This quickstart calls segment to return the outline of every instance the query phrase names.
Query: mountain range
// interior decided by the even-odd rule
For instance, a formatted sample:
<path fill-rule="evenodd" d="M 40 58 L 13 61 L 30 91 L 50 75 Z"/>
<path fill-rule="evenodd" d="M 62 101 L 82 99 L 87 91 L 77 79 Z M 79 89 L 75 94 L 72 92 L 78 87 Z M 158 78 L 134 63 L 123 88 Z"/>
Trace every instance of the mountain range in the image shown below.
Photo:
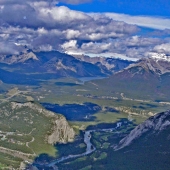
<path fill-rule="evenodd" d="M 156 100 L 169 101 L 170 97 L 169 87 L 170 79 L 170 62 L 168 57 L 156 55 L 158 56 L 154 57 L 156 56 L 141 59 L 135 63 L 131 64 L 127 67 L 122 70 L 119 71 L 110 76 L 109 78 L 101 80 L 97 80 L 95 83 L 103 90 L 107 87 L 107 90 L 114 92 L 124 93 L 124 96 L 134 99 L 136 98 L 150 100 Z"/>
<path fill-rule="evenodd" d="M 93 82 L 85 83 L 82 85 L 85 90 L 90 87 L 90 95 L 93 95 L 94 89 L 98 96 L 99 95 L 106 94 L 113 95 L 118 93 L 125 98 L 136 99 L 143 99 L 155 101 L 170 101 L 170 95 L 169 87 L 170 81 L 170 61 L 169 57 L 163 54 L 156 54 L 151 57 L 141 59 L 136 62 L 118 59 L 97 57 L 91 58 L 87 56 L 73 56 L 56 51 L 46 52 L 37 52 L 27 49 L 18 55 L 4 55 L 0 57 L 0 77 L 1 83 L 33 85 L 45 80 L 54 79 L 61 77 L 73 77 L 77 78 L 82 77 L 96 77 L 103 76 L 108 77 L 98 80 L 93 80 Z M 170 126 L 170 110 L 159 114 L 155 115 L 136 127 L 128 134 L 122 137 L 120 142 L 116 143 L 111 149 L 107 150 L 107 158 L 104 158 L 102 164 L 106 163 L 104 168 L 113 170 L 113 161 L 114 163 L 114 167 L 121 170 L 127 169 L 131 170 L 136 169 L 144 170 L 148 169 L 152 170 L 170 170 L 169 160 L 170 152 L 169 147 L 170 134 L 169 136 Z M 23 130 L 23 136 L 25 135 L 26 146 L 23 151 L 23 147 L 19 145 L 19 149 L 24 153 L 29 151 L 34 154 L 36 148 L 38 149 L 36 141 L 40 139 L 43 141 L 38 134 L 43 133 L 45 137 L 48 135 L 48 143 L 53 144 L 57 142 L 64 142 L 69 141 L 74 138 L 75 132 L 67 122 L 64 117 L 60 115 L 56 118 L 55 114 L 46 110 L 33 102 L 24 103 L 12 102 L 1 104 L 2 118 L 1 127 L 5 129 L 3 133 L 6 132 L 7 127 L 11 127 L 10 132 L 14 130 L 18 137 L 16 140 L 10 133 L 10 138 L 6 140 L 14 145 L 6 146 L 9 143 L 1 141 L 4 147 L 14 150 L 16 143 L 23 144 L 18 129 Z M 58 132 L 58 128 L 63 126 L 65 129 L 63 137 L 63 131 Z M 99 169 L 101 164 L 100 160 L 98 160 L 97 170 Z M 36 134 L 31 139 L 30 131 Z M 23 118 L 22 124 L 18 124 L 18 120 Z M 63 110 L 60 105 L 57 105 L 58 108 Z M 51 122 L 53 118 L 56 122 Z M 54 129 L 57 130 L 53 133 L 52 133 Z M 39 150 L 35 153 L 38 155 Z M 51 113 L 51 117 L 47 114 Z M 49 123 L 50 127 L 46 127 Z M 57 120 L 62 117 L 62 120 Z M 32 144 L 36 143 L 33 147 Z"/>
<path fill-rule="evenodd" d="M 40 80 L 45 79 L 55 79 L 61 77 L 102 77 L 111 75 L 114 72 L 118 71 L 126 67 L 133 62 L 125 60 L 109 58 L 104 59 L 97 57 L 99 58 L 89 59 L 91 58 L 86 56 L 87 60 L 83 59 L 63 53 L 57 51 L 43 52 L 35 52 L 29 49 L 26 49 L 18 55 L 0 55 L 0 67 L 1 71 L 0 78 L 3 82 L 8 83 L 13 83 L 17 82 L 22 85 L 24 81 L 25 84 L 30 84 L 32 79 L 33 83 L 34 84 Z M 17 79 L 15 82 L 15 77 Z"/>
<path fill-rule="evenodd" d="M 134 62 L 130 61 L 118 59 L 97 57 L 92 58 L 88 56 L 72 56 L 65 53 L 57 52 L 59 51 L 41 52 L 35 52 L 31 50 L 28 49 L 18 55 L 3 55 L 0 57 L 0 61 L 1 65 L 5 64 L 14 68 L 17 67 L 27 72 L 39 72 L 41 71 L 47 73 L 57 73 L 58 75 L 65 76 L 87 76 L 108 75 L 112 73 L 113 72 L 118 71 L 126 67 L 130 64 Z"/>

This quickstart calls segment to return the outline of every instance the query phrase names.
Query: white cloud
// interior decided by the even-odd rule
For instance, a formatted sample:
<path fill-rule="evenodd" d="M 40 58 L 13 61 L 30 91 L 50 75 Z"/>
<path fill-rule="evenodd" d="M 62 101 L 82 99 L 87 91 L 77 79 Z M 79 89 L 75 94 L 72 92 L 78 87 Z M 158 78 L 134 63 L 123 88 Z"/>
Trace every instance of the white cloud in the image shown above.
<path fill-rule="evenodd" d="M 62 32 L 67 36 L 65 37 L 69 40 L 70 39 L 74 39 L 79 37 L 81 33 L 80 32 L 79 30 L 73 30 L 69 29 L 65 31 Z"/>
<path fill-rule="evenodd" d="M 78 11 L 72 10 L 64 6 L 56 6 L 57 1 L 53 0 L 29 0 L 25 1 L 21 0 L 0 0 L 0 39 L 1 45 L 5 50 L 1 49 L 1 53 L 15 53 L 20 52 L 22 48 L 18 44 L 27 45 L 29 48 L 46 51 L 53 50 L 63 50 L 72 53 L 104 54 L 114 54 L 122 56 L 126 56 L 136 58 L 145 57 L 147 52 L 155 51 L 160 52 L 164 51 L 168 53 L 169 44 L 167 46 L 168 39 L 164 40 L 158 38 L 144 37 L 134 35 L 140 30 L 138 26 L 132 24 L 162 29 L 165 27 L 170 27 L 169 19 L 145 17 L 139 16 L 131 16 L 122 14 L 108 13 L 98 14 L 100 13 L 89 14 Z M 71 0 L 66 2 L 74 4 L 80 3 L 80 0 Z M 164 29 L 164 35 L 168 35 L 169 31 Z M 161 30 L 154 34 L 160 34 Z M 81 3 L 89 1 L 85 0 Z M 126 22 L 131 23 L 131 24 L 124 23 Z"/>
<path fill-rule="evenodd" d="M 162 29 L 170 29 L 170 18 L 153 17 L 147 16 L 133 16 L 125 14 L 111 13 L 89 13 L 90 16 L 97 17 L 97 15 L 103 15 L 108 17 L 114 20 L 121 21 L 123 21 L 130 24 L 135 24 L 135 25 L 151 28 L 164 30 Z"/>
<path fill-rule="evenodd" d="M 98 42 L 107 41 L 107 39 L 114 39 L 127 36 L 134 33 L 139 30 L 136 26 L 130 25 L 123 22 L 115 21 L 105 16 L 101 16 L 97 18 L 94 18 L 85 13 L 79 11 L 71 10 L 64 6 L 55 6 L 56 1 L 50 0 L 29 0 L 27 1 L 15 0 L 8 1 L 0 0 L 0 4 L 4 6 L 1 11 L 0 30 L 0 36 L 4 42 L 4 40 L 22 45 L 26 45 L 30 48 L 43 49 L 47 48 L 57 50 L 62 47 L 66 50 L 75 49 L 80 51 L 84 48 L 89 50 L 88 45 L 89 41 L 93 43 Z M 107 43 L 103 42 L 103 44 L 98 51 L 107 50 Z M 94 45 L 94 50 L 96 50 L 96 46 Z M 73 2 L 78 3 L 78 0 Z M 8 43 L 5 44 L 8 45 Z"/>
<path fill-rule="evenodd" d="M 77 45 L 77 41 L 75 40 L 71 40 L 67 42 L 66 42 L 60 46 L 66 51 L 76 51 L 78 49 Z"/>
<path fill-rule="evenodd" d="M 71 10 L 68 8 L 64 6 L 59 6 L 61 7 L 56 7 L 48 8 L 44 7 L 36 9 L 37 11 L 38 17 L 37 15 L 38 19 L 42 19 L 47 22 L 47 21 L 60 22 L 71 22 L 79 20 L 84 20 L 89 19 L 88 15 L 84 14 L 84 13 Z"/>
<path fill-rule="evenodd" d="M 170 55 L 170 43 L 163 43 L 165 44 L 161 44 L 154 47 L 153 50 L 154 52 L 163 53 L 169 55 Z"/>
<path fill-rule="evenodd" d="M 17 45 L 11 42 L 10 42 L 2 41 L 4 42 L 0 42 L 0 54 L 4 55 L 9 54 L 19 54 L 19 52 L 23 50 L 23 47 Z"/>

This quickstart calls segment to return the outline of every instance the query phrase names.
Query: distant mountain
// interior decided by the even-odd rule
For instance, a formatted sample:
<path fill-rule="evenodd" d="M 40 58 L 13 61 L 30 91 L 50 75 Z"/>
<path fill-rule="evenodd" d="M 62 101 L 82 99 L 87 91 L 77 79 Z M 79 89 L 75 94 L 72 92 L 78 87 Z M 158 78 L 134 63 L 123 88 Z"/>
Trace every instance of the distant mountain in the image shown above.
<path fill-rule="evenodd" d="M 170 62 L 168 56 L 167 59 L 163 58 L 155 58 L 154 56 L 152 57 L 142 59 L 135 63 L 130 65 L 126 68 L 110 76 L 109 78 L 101 80 L 96 81 L 96 82 L 100 88 L 104 91 L 105 90 L 110 91 L 113 93 L 120 93 L 118 94 L 124 93 L 124 96 L 130 98 L 135 99 L 135 98 L 139 99 L 152 100 L 162 100 L 169 101 L 170 97 L 169 85 L 170 83 Z"/>
<path fill-rule="evenodd" d="M 1 64 L 1 65 L 6 64 L 4 67 L 12 68 L 14 72 L 21 72 L 21 69 L 23 73 L 52 73 L 58 75 L 56 76 L 70 77 L 68 76 L 76 77 L 87 76 L 85 77 L 98 76 L 105 76 L 106 74 L 102 72 L 100 68 L 97 66 L 93 64 L 76 59 L 72 56 L 56 51 L 46 52 L 34 52 L 31 50 L 27 50 L 19 55 L 15 55 L 1 56 L 0 60 Z"/>
<path fill-rule="evenodd" d="M 30 50 L 26 50 L 26 51 L 21 53 L 18 55 L 1 55 L 0 60 L 1 63 L 9 64 L 9 65 L 21 63 L 27 63 L 27 62 L 32 60 L 33 61 L 39 60 L 36 56 L 34 52 Z"/>
<path fill-rule="evenodd" d="M 36 80 L 32 77 L 28 75 L 26 75 L 19 73 L 12 72 L 1 69 L 0 70 L 0 79 L 1 83 L 14 84 L 24 84 L 35 85 L 41 81 Z"/>
<path fill-rule="evenodd" d="M 139 73 L 140 74 L 145 71 L 149 73 L 150 71 L 153 74 L 162 75 L 166 73 L 170 73 L 170 57 L 168 57 L 164 54 L 156 54 L 151 57 L 147 58 L 145 58 L 140 60 L 136 63 L 131 65 L 124 70 L 129 70 L 133 69 L 132 70 L 136 69 L 136 73 L 134 70 L 133 75 L 134 77 L 134 75 Z"/>
<path fill-rule="evenodd" d="M 88 62 L 96 65 L 102 69 L 103 71 L 104 72 L 113 73 L 121 70 L 125 68 L 131 64 L 135 62 L 131 61 L 130 61 L 117 58 L 113 58 L 99 57 L 90 57 L 86 55 L 72 55 L 76 58 L 82 61 Z"/>
<path fill-rule="evenodd" d="M 58 76 L 62 76 L 69 77 L 67 76 L 80 77 L 103 76 L 109 75 L 126 67 L 130 64 L 134 63 L 133 62 L 125 60 L 110 58 L 95 57 L 93 58 L 87 56 L 81 55 L 83 56 L 73 56 L 63 53 L 57 52 L 59 51 L 41 52 L 35 52 L 31 50 L 27 49 L 26 50 L 18 55 L 3 55 L 0 57 L 0 61 L 1 65 L 5 64 L 9 67 L 16 71 L 19 70 L 20 73 L 21 69 L 24 72 L 31 73 L 29 72 L 54 73 L 58 75 Z"/>

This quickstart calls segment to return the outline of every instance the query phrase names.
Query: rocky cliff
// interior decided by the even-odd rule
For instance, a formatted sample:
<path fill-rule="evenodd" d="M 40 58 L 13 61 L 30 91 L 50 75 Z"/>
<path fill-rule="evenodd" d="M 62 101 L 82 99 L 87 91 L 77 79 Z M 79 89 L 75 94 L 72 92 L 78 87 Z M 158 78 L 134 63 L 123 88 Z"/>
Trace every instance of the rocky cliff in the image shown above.
<path fill-rule="evenodd" d="M 63 116 L 58 117 L 60 118 L 55 119 L 53 129 L 52 127 L 52 131 L 51 135 L 48 136 L 48 143 L 51 144 L 55 144 L 56 142 L 63 143 L 69 142 L 73 141 L 75 134 L 74 130 L 72 129 L 74 128 L 71 128 L 66 120 Z"/>
<path fill-rule="evenodd" d="M 118 145 L 114 147 L 115 150 L 119 150 L 130 145 L 138 139 L 146 134 L 148 135 L 148 137 L 147 141 L 150 137 L 149 136 L 157 135 L 158 134 L 162 133 L 170 127 L 170 109 L 169 111 L 163 112 L 156 115 L 152 117 L 151 117 L 143 123 L 137 126 L 136 128 L 131 131 L 129 135 L 128 135 L 120 141 Z"/>
<path fill-rule="evenodd" d="M 11 102 L 12 110 L 16 110 L 26 108 L 24 109 L 29 109 L 35 110 L 40 114 L 44 115 L 46 117 L 51 119 L 52 121 L 51 131 L 46 137 L 46 141 L 50 144 L 60 143 L 64 143 L 69 142 L 74 140 L 75 133 L 73 129 L 68 123 L 65 117 L 59 114 L 56 114 L 41 107 L 41 106 L 31 102 L 25 103 L 21 103 Z"/>
<path fill-rule="evenodd" d="M 101 69 L 103 73 L 111 74 L 119 71 L 129 66 L 129 65 L 134 63 L 133 61 L 123 60 L 124 59 L 115 58 L 109 57 L 111 58 L 105 57 L 90 57 L 86 55 L 73 55 L 73 56 L 81 61 L 82 61 L 86 62 L 91 63 L 97 66 Z"/>

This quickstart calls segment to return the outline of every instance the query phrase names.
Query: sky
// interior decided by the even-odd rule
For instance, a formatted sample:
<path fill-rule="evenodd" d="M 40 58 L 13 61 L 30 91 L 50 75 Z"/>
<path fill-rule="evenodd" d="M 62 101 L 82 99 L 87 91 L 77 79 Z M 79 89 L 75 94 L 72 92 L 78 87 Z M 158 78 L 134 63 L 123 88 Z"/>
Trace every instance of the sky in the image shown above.
<path fill-rule="evenodd" d="M 106 56 L 130 58 L 136 59 L 153 55 L 159 53 L 170 56 L 170 0 L 132 0 L 57 0 L 59 1 L 53 0 L 0 0 L 0 55 L 8 55 L 10 54 L 17 55 L 24 50 L 25 45 L 30 49 L 37 51 L 49 51 L 56 50 L 72 54 L 84 54 L 92 56 Z"/>
<path fill-rule="evenodd" d="M 106 12 L 123 13 L 136 16 L 136 15 L 161 16 L 167 17 L 170 16 L 170 2 L 167 0 L 142 0 L 144 1 L 138 0 L 98 0 L 95 0 L 91 1 L 85 1 L 88 3 L 83 3 L 75 5 L 74 3 L 70 4 L 68 4 L 60 2 L 60 5 L 66 5 L 71 9 L 86 12 Z"/>

